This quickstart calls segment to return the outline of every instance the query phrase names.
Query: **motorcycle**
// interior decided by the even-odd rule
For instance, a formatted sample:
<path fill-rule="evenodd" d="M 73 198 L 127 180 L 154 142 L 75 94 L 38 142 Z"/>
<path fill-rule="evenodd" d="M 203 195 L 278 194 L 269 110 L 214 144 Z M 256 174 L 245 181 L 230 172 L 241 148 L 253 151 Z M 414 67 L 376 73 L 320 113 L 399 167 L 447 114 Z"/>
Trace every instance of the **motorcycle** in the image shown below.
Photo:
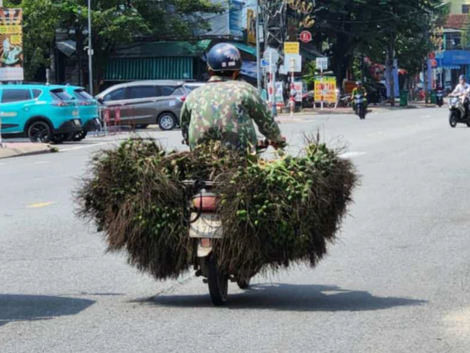
<path fill-rule="evenodd" d="M 443 91 L 442 89 L 438 89 L 437 91 L 436 89 L 436 104 L 440 107 L 442 107 L 444 104 Z"/>
<path fill-rule="evenodd" d="M 359 116 L 361 120 L 365 119 L 366 115 L 366 111 L 365 107 L 364 96 L 363 94 L 357 94 L 354 96 L 355 104 L 355 113 Z"/>
<path fill-rule="evenodd" d="M 217 182 L 201 180 L 187 180 L 183 182 L 189 201 L 188 209 L 189 237 L 194 240 L 197 251 L 197 257 L 194 267 L 196 271 L 196 277 L 204 277 L 203 282 L 208 284 L 209 293 L 212 301 L 215 306 L 222 306 L 227 303 L 229 282 L 236 282 L 240 289 L 247 289 L 250 284 L 250 279 L 243 278 L 238 278 L 231 274 L 222 273 L 217 266 L 217 259 L 213 253 L 213 247 L 216 241 L 224 238 L 224 232 L 222 222 L 217 212 L 217 196 L 216 192 Z M 259 141 L 258 150 L 263 150 L 272 145 L 269 141 Z M 255 273 L 250 277 L 254 277 Z"/>
<path fill-rule="evenodd" d="M 450 112 L 449 117 L 449 123 L 452 128 L 456 127 L 458 123 L 462 123 L 470 127 L 470 117 L 468 113 L 466 114 L 464 105 L 461 100 L 459 96 L 450 96 L 449 101 L 449 108 Z"/>

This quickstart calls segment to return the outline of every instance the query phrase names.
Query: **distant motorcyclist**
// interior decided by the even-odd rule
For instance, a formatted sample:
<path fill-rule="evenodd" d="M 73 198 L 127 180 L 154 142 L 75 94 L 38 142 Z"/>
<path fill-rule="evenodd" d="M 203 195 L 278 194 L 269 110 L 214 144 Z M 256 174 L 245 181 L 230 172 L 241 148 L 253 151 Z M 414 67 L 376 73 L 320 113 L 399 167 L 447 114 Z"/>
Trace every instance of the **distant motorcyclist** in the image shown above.
<path fill-rule="evenodd" d="M 468 96 L 470 92 L 470 85 L 466 82 L 466 78 L 464 74 L 459 77 L 459 83 L 451 94 L 453 96 L 459 96 L 465 108 L 465 113 L 467 114 L 468 113 L 468 109 L 469 103 Z"/>
<path fill-rule="evenodd" d="M 356 86 L 353 90 L 351 95 L 351 99 L 353 103 L 353 110 L 356 111 L 355 96 L 358 95 L 362 95 L 364 99 L 364 107 L 367 112 L 367 101 L 366 96 L 367 98 L 367 92 L 363 85 L 361 81 L 358 81 L 356 82 Z"/>

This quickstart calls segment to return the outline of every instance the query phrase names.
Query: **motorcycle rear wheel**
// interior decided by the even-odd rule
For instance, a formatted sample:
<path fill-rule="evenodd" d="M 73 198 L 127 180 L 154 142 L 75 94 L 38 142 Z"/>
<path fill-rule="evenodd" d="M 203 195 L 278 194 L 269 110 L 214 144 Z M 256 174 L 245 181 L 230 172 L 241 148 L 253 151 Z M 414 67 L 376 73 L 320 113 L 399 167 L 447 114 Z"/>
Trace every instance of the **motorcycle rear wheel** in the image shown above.
<path fill-rule="evenodd" d="M 210 296 L 212 301 L 215 306 L 223 306 L 227 304 L 228 291 L 228 287 L 229 277 L 219 272 L 216 265 L 216 259 L 212 257 L 206 258 L 206 262 L 208 273 L 208 284 Z"/>

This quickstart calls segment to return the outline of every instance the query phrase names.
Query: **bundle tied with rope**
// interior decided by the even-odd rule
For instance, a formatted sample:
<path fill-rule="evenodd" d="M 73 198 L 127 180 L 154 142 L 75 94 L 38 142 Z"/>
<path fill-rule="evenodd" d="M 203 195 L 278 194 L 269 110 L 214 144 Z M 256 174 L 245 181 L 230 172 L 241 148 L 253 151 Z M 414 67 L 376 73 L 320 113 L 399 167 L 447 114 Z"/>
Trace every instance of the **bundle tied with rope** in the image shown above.
<path fill-rule="evenodd" d="M 93 158 L 90 168 L 76 193 L 78 216 L 94 223 L 103 234 L 109 251 L 126 251 L 130 264 L 160 280 L 179 277 L 196 263 L 197 245 L 189 236 L 189 214 L 188 205 L 191 194 L 182 182 L 186 180 L 216 180 L 217 212 L 222 221 L 224 238 L 215 241 L 213 252 L 221 271 L 241 279 L 287 267 L 293 263 L 304 263 L 314 267 L 327 252 L 327 245 L 333 242 L 352 198 L 352 191 L 359 181 L 352 162 L 338 157 L 338 151 L 328 148 L 316 138 L 308 140 L 302 154 L 298 156 L 283 154 L 272 160 L 267 160 L 258 155 L 240 154 L 226 149 L 216 142 L 200 146 L 191 152 L 167 152 L 152 140 L 130 139 L 114 149 L 103 151 Z"/>

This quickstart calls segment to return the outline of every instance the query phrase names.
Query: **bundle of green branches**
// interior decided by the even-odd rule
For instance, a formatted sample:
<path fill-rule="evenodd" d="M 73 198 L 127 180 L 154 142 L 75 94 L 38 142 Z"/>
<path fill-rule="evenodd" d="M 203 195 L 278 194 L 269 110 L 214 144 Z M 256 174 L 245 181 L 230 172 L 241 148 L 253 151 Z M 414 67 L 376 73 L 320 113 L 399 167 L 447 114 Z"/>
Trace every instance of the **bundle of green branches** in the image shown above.
<path fill-rule="evenodd" d="M 218 210 L 223 226 L 224 238 L 215 243 L 213 254 L 217 259 L 220 270 L 241 279 L 250 277 L 257 273 L 277 269 L 301 262 L 314 266 L 327 253 L 327 243 L 333 242 L 351 199 L 351 193 L 358 180 L 354 168 L 349 161 L 339 158 L 337 152 L 316 141 L 309 141 L 303 154 L 297 157 L 283 155 L 274 160 L 267 161 L 256 155 L 242 154 L 227 150 L 217 143 L 203 145 L 190 152 L 165 152 L 156 142 L 139 139 L 131 139 L 121 144 L 118 148 L 104 151 L 93 159 L 89 173 L 77 193 L 79 215 L 95 223 L 104 233 L 109 251 L 126 250 L 129 263 L 159 279 L 176 278 L 196 263 L 196 244 L 188 235 L 188 205 L 191 194 L 183 185 L 182 180 L 217 180 Z"/>

